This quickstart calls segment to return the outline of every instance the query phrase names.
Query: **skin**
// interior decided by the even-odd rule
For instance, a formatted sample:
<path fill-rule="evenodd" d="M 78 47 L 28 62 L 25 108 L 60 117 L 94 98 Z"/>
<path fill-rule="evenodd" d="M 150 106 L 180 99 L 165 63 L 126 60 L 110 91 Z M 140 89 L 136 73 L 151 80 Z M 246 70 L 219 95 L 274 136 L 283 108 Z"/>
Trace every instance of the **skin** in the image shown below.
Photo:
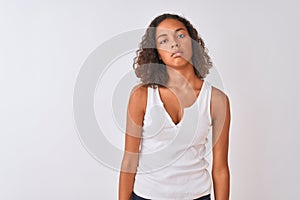
<path fill-rule="evenodd" d="M 188 107 L 195 101 L 202 87 L 203 81 L 197 77 L 191 64 L 192 52 L 192 46 L 191 39 L 185 26 L 180 22 L 174 19 L 166 19 L 158 25 L 156 32 L 156 44 L 160 59 L 166 64 L 169 77 L 166 87 L 159 87 L 159 91 L 161 99 L 164 103 L 165 109 L 169 114 L 175 124 L 179 123 L 183 114 L 183 108 Z M 229 196 L 230 174 L 228 164 L 228 152 L 230 119 L 230 105 L 228 96 L 218 89 L 212 86 L 211 106 L 210 108 L 212 121 L 213 147 L 213 153 L 212 174 L 214 189 L 214 195 L 216 200 L 228 200 Z M 142 133 L 143 119 L 145 114 L 147 101 L 147 88 L 143 86 L 139 85 L 132 90 L 128 104 L 125 143 L 125 152 L 122 162 L 119 183 L 119 200 L 130 200 L 133 189 L 135 175 L 138 163 L 138 157 L 140 142 L 140 138 Z M 175 55 L 174 52 L 181 52 Z"/>

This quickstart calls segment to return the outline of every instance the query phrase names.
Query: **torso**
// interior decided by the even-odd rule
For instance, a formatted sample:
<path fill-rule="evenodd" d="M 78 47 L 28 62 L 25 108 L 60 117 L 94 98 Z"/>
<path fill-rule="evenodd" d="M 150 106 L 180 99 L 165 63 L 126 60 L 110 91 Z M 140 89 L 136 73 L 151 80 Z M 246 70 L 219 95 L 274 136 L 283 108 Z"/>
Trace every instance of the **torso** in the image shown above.
<path fill-rule="evenodd" d="M 198 96 L 201 90 L 203 84 L 203 80 L 198 80 L 199 84 L 194 88 L 193 89 L 192 94 L 188 89 L 184 91 L 171 89 L 164 87 L 159 87 L 159 91 L 160 97 L 164 105 L 164 107 L 166 111 L 170 116 L 171 117 L 174 124 L 178 124 L 181 120 L 183 115 L 183 108 L 188 107 L 194 103 Z"/>

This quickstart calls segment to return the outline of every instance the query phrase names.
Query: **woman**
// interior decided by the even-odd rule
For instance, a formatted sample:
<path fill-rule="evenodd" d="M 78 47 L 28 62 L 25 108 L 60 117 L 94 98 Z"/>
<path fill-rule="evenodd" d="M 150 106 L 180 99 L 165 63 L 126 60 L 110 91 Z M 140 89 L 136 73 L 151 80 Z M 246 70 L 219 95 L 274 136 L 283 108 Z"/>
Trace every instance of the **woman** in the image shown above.
<path fill-rule="evenodd" d="M 136 74 L 142 83 L 133 89 L 128 104 L 125 144 L 125 151 L 122 163 L 119 182 L 119 200 L 142 199 L 156 199 L 161 200 L 166 199 L 192 199 L 205 200 L 210 199 L 211 189 L 211 177 L 214 188 L 214 195 L 216 200 L 229 200 L 229 194 L 230 176 L 228 164 L 228 152 L 230 117 L 230 105 L 227 95 L 218 89 L 212 86 L 204 79 L 212 65 L 203 41 L 194 27 L 185 18 L 171 14 L 164 14 L 155 18 L 149 26 L 142 40 L 134 65 Z M 212 173 L 207 172 L 209 164 L 205 157 L 209 130 L 212 130 L 213 154 Z"/>

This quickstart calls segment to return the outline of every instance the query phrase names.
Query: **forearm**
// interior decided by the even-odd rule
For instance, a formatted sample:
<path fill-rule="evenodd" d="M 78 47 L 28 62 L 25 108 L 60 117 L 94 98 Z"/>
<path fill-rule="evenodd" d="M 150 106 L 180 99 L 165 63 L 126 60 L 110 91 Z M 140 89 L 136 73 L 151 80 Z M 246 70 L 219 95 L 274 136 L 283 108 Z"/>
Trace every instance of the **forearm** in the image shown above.
<path fill-rule="evenodd" d="M 131 154 L 127 152 L 127 153 L 124 154 L 124 157 L 122 161 L 121 169 L 119 179 L 119 200 L 130 200 L 133 189 L 134 183 L 137 167 L 138 159 L 138 155 L 136 154 Z"/>
<path fill-rule="evenodd" d="M 213 182 L 214 188 L 214 192 L 215 200 L 229 200 L 230 190 L 230 175 L 229 168 L 225 168 L 221 170 L 213 170 L 212 173 Z"/>
<path fill-rule="evenodd" d="M 119 182 L 119 200 L 130 200 L 133 189 L 135 174 L 136 173 L 125 172 L 121 171 L 120 173 Z"/>

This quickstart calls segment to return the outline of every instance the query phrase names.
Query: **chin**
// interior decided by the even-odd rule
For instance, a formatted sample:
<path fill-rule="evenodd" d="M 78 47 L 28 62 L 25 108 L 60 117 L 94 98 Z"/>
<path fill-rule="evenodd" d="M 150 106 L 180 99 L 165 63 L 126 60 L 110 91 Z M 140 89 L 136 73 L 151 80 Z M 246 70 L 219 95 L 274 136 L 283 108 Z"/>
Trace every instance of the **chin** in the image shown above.
<path fill-rule="evenodd" d="M 183 59 L 178 60 L 180 59 L 174 61 L 174 62 L 171 63 L 167 66 L 179 68 L 181 67 L 185 67 L 191 65 L 192 65 L 192 63 L 182 58 Z"/>

